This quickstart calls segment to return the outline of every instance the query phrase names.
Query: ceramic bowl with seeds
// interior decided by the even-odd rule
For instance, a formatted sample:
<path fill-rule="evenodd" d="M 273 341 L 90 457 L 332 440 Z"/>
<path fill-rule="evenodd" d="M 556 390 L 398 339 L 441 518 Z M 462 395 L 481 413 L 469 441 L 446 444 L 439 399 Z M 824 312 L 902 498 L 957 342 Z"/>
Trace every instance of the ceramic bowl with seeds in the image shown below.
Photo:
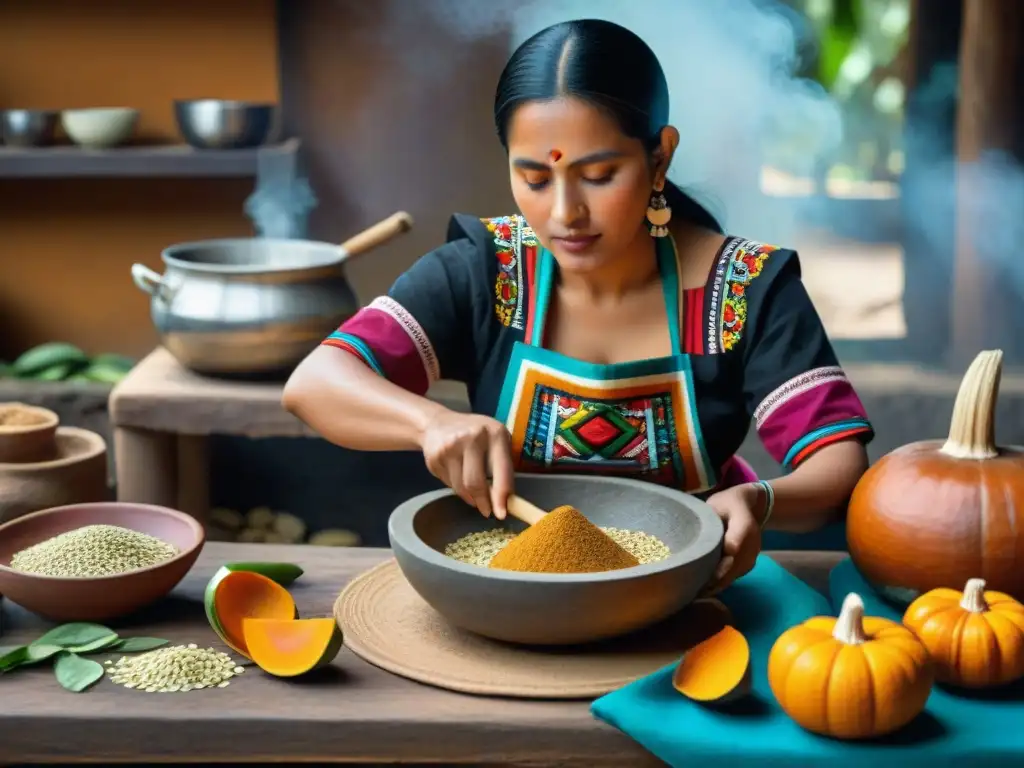
<path fill-rule="evenodd" d="M 194 518 L 173 509 L 152 505 L 117 502 L 103 502 L 57 507 L 22 516 L 0 526 L 0 593 L 28 610 L 55 621 L 104 621 L 130 614 L 166 596 L 192 567 L 206 540 L 203 528 Z"/>
<path fill-rule="evenodd" d="M 410 585 L 439 613 L 457 627 L 505 642 L 542 645 L 583 643 L 626 634 L 663 620 L 693 600 L 712 576 L 721 556 L 724 527 L 716 512 L 696 497 L 651 483 L 627 479 L 578 475 L 518 474 L 515 491 L 544 510 L 570 504 L 640 560 L 639 565 L 617 570 L 582 573 L 541 573 L 491 569 L 485 565 L 512 536 L 526 528 L 520 521 L 485 519 L 448 490 L 425 493 L 396 508 L 389 520 L 389 538 L 397 561 Z"/>

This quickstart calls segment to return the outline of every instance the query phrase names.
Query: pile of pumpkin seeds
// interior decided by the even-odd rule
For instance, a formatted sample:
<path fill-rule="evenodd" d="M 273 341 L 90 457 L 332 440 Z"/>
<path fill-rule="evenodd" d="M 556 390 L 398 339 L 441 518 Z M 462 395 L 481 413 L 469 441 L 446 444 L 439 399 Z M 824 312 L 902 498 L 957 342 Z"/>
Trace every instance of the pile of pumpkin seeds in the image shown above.
<path fill-rule="evenodd" d="M 467 564 L 487 567 L 494 556 L 515 537 L 516 533 L 504 528 L 496 528 L 468 534 L 447 545 L 444 552 L 446 556 Z M 642 564 L 654 563 L 664 559 L 671 553 L 669 549 L 658 537 L 639 531 L 633 531 L 612 527 L 601 527 L 602 531 L 615 541 L 621 547 L 632 554 Z"/>
<path fill-rule="evenodd" d="M 97 577 L 115 575 L 155 565 L 177 556 L 180 552 L 175 546 L 147 534 L 114 525 L 89 525 L 57 535 L 18 552 L 12 556 L 10 567 L 20 571 L 55 577 Z"/>
<path fill-rule="evenodd" d="M 185 692 L 210 688 L 226 688 L 232 678 L 243 673 L 245 668 L 237 665 L 226 653 L 210 648 L 201 649 L 195 643 L 164 648 L 132 657 L 122 657 L 115 662 L 107 661 L 107 672 L 111 681 L 126 688 L 150 692 Z"/>

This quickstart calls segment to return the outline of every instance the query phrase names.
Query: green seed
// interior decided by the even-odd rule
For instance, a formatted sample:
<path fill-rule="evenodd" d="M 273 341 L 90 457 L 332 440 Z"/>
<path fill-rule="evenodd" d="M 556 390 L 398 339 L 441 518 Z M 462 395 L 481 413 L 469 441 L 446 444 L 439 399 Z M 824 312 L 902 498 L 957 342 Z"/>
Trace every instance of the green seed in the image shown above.
<path fill-rule="evenodd" d="M 230 656 L 214 649 L 201 649 L 194 644 L 161 648 L 135 657 L 123 657 L 107 669 L 111 681 L 127 688 L 141 689 L 150 692 L 183 692 L 225 686 L 229 678 L 233 677 L 236 663 Z"/>
<path fill-rule="evenodd" d="M 152 566 L 177 556 L 180 552 L 175 546 L 144 533 L 113 525 L 89 525 L 57 535 L 16 553 L 11 558 L 10 567 L 16 570 L 54 577 L 93 577 L 115 575 Z"/>

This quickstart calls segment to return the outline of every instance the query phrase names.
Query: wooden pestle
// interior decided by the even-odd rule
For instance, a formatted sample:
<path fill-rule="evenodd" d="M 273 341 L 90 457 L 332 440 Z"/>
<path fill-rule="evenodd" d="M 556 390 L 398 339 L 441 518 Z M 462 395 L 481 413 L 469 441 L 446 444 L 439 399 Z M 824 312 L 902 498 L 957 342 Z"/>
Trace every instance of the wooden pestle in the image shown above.
<path fill-rule="evenodd" d="M 525 499 L 514 494 L 507 498 L 506 505 L 507 513 L 528 525 L 534 525 L 547 515 L 548 513 Z"/>

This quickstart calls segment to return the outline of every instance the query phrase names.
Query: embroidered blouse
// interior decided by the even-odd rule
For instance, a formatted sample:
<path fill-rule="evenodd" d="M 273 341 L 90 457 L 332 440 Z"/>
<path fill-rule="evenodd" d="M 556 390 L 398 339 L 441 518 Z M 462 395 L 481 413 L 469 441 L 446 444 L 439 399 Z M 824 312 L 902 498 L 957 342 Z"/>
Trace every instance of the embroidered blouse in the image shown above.
<path fill-rule="evenodd" d="M 666 294 L 678 354 L 671 358 L 609 366 L 589 364 L 543 349 L 543 319 L 558 267 L 520 216 L 481 219 L 456 214 L 449 223 L 446 243 L 418 260 L 389 290 L 354 315 L 322 343 L 353 354 L 381 376 L 420 395 L 441 377 L 466 383 L 473 411 L 504 420 L 512 434 L 516 465 L 520 471 L 600 471 L 630 475 L 702 494 L 752 478 L 749 468 L 735 455 L 752 423 L 769 454 L 788 472 L 827 444 L 850 438 L 868 442 L 874 434 L 861 402 L 839 364 L 818 315 L 802 282 L 798 255 L 794 251 L 736 237 L 726 237 L 704 287 L 678 291 L 677 265 L 659 244 L 659 263 Z"/>

